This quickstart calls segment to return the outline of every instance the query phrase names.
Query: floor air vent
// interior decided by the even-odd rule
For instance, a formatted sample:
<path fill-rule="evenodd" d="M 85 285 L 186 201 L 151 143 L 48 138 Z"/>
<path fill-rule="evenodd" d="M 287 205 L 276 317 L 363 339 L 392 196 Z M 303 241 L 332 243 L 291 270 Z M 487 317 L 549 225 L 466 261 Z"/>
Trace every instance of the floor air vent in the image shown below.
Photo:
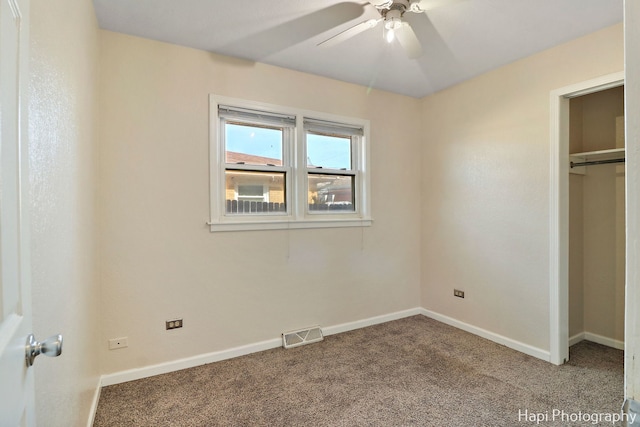
<path fill-rule="evenodd" d="M 290 348 L 312 343 L 317 342 L 323 340 L 323 336 L 320 327 L 312 327 L 294 331 L 286 332 L 282 334 L 283 340 L 283 348 Z"/>

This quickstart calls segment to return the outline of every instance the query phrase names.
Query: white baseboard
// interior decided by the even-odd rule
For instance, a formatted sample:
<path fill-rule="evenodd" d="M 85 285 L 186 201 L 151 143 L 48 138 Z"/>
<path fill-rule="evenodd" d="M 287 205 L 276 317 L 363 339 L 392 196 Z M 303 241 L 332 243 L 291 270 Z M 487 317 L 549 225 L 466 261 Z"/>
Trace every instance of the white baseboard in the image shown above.
<path fill-rule="evenodd" d="M 417 307 L 415 308 L 401 311 L 365 319 L 322 328 L 323 335 L 327 336 L 375 325 L 416 315 L 422 314 L 422 308 Z"/>
<path fill-rule="evenodd" d="M 176 360 L 154 365 L 103 375 L 101 381 L 102 386 L 107 386 L 140 379 L 198 366 L 241 356 L 282 346 L 282 338 L 278 338 L 247 345 L 219 351 Z"/>
<path fill-rule="evenodd" d="M 425 316 L 465 331 L 490 340 L 499 344 L 504 345 L 515 350 L 546 361 L 550 361 L 550 352 L 546 350 L 540 349 L 529 345 L 480 328 L 460 321 L 456 319 L 425 309 L 421 309 L 421 313 Z"/>
<path fill-rule="evenodd" d="M 621 341 L 599 335 L 587 332 L 585 332 L 585 340 L 597 343 L 603 345 L 621 350 L 624 350 L 624 341 Z"/>
<path fill-rule="evenodd" d="M 144 378 L 189 368 L 215 362 L 276 348 L 282 346 L 282 338 L 278 338 L 247 345 L 186 358 L 149 366 L 103 375 L 101 381 L 101 386 L 107 386 Z M 391 321 L 423 313 L 421 307 L 407 310 L 327 327 L 322 327 L 323 335 L 331 335 Z"/>
<path fill-rule="evenodd" d="M 571 346 L 576 344 L 584 340 L 585 340 L 585 334 L 586 333 L 583 332 L 579 333 L 568 338 L 568 345 Z"/>
<path fill-rule="evenodd" d="M 89 414 L 89 418 L 87 422 L 87 427 L 92 427 L 94 423 L 99 400 L 101 392 L 101 378 L 99 378 L 96 387 L 90 408 Z"/>
<path fill-rule="evenodd" d="M 585 340 L 620 350 L 624 350 L 624 341 L 616 340 L 611 338 L 588 332 L 583 332 L 573 336 L 569 338 L 569 346 L 573 345 L 581 341 Z"/>
<path fill-rule="evenodd" d="M 640 402 L 630 398 L 627 398 L 624 403 L 622 409 L 622 415 L 626 418 L 622 419 L 625 421 L 623 425 L 630 427 L 640 427 Z"/>

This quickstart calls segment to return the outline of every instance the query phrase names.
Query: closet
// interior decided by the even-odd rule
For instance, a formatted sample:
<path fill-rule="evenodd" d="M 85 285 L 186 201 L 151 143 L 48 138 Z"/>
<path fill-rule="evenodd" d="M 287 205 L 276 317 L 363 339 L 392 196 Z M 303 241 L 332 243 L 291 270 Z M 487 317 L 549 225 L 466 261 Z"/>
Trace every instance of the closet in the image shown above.
<path fill-rule="evenodd" d="M 570 99 L 570 121 L 569 150 L 571 163 L 569 181 L 569 344 L 571 345 L 584 339 L 617 348 L 624 348 L 625 262 L 625 198 L 624 87 L 621 86 Z"/>

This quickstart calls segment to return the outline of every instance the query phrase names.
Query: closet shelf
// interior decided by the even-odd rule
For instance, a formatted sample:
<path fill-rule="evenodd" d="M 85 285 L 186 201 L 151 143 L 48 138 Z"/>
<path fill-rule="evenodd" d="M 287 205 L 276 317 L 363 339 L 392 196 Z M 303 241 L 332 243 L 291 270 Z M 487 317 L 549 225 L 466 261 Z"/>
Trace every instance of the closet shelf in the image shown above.
<path fill-rule="evenodd" d="M 584 163 L 593 163 L 594 165 L 610 163 L 622 163 L 625 159 L 625 148 L 617 148 L 613 149 L 610 149 L 586 152 L 574 153 L 570 154 L 570 173 L 585 174 L 585 167 L 589 165 Z"/>
<path fill-rule="evenodd" d="M 625 157 L 625 148 L 617 148 L 611 149 L 586 152 L 574 153 L 570 153 L 570 157 L 580 159 L 584 161 L 590 161 L 603 160 L 623 158 Z"/>

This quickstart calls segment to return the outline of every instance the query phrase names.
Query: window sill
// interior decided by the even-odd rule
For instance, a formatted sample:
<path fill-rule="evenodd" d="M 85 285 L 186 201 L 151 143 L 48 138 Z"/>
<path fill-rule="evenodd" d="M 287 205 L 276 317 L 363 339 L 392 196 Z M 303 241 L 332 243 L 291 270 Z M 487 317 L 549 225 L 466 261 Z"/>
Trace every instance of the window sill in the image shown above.
<path fill-rule="evenodd" d="M 356 219 L 338 219 L 298 220 L 294 221 L 290 220 L 245 221 L 241 222 L 210 222 L 206 224 L 210 226 L 210 232 L 243 231 L 268 230 L 297 229 L 330 228 L 359 227 L 368 227 L 372 225 L 373 220 L 369 218 L 360 218 Z"/>

